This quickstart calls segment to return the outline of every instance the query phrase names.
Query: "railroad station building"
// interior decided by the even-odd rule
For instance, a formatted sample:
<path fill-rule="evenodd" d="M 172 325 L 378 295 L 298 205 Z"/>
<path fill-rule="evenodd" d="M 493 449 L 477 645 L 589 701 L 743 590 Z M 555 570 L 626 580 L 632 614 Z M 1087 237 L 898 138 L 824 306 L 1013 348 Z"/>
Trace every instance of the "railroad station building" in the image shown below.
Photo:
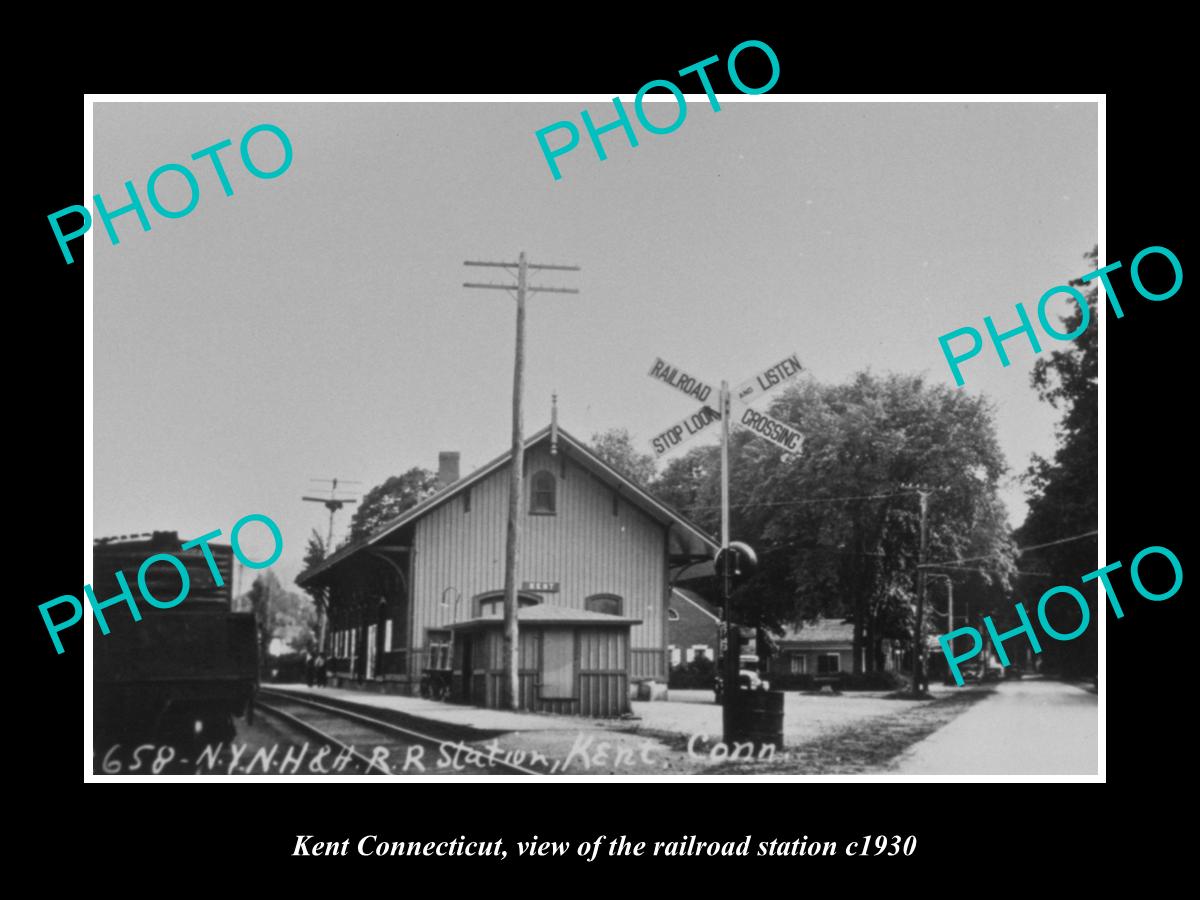
<path fill-rule="evenodd" d="M 546 427 L 526 440 L 524 459 L 524 516 L 519 567 L 520 690 L 523 709 L 602 716 L 627 712 L 631 684 L 666 680 L 669 666 L 668 611 L 672 604 L 672 572 L 711 557 L 719 547 L 708 534 L 597 457 L 586 445 L 559 428 Z M 423 675 L 434 670 L 449 678 L 452 700 L 493 708 L 501 704 L 503 588 L 511 450 L 464 477 L 459 477 L 457 453 L 442 453 L 439 463 L 440 490 L 364 539 L 347 545 L 301 575 L 298 584 L 327 587 L 329 599 L 328 635 L 335 684 L 415 695 Z"/>

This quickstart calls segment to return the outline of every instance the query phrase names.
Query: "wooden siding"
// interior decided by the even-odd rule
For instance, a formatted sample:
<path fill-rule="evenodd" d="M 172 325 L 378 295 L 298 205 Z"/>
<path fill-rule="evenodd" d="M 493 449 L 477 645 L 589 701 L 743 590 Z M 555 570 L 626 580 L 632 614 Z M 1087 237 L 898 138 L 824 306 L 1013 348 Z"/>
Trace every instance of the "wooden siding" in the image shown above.
<path fill-rule="evenodd" d="M 623 628 L 574 628 L 574 650 L 577 662 L 574 695 L 568 698 L 542 697 L 540 665 L 544 630 L 536 625 L 520 634 L 521 649 L 519 672 L 520 708 L 541 712 L 601 717 L 614 717 L 629 711 L 629 678 L 626 672 L 628 653 L 628 638 Z M 503 636 L 500 630 L 490 629 L 465 639 L 472 641 L 472 702 L 491 708 L 501 708 L 503 704 Z M 461 683 L 462 653 L 457 651 L 455 684 Z"/>
<path fill-rule="evenodd" d="M 636 680 L 656 679 L 664 680 L 666 671 L 666 661 L 667 649 L 632 649 L 629 676 Z"/>
<path fill-rule="evenodd" d="M 665 527 L 620 497 L 617 516 L 613 516 L 613 489 L 571 461 L 569 453 L 552 457 L 544 445 L 525 453 L 526 493 L 533 474 L 544 469 L 556 475 L 556 515 L 525 515 L 518 580 L 559 582 L 559 593 L 542 595 L 545 603 L 583 610 L 586 597 L 605 592 L 623 597 L 622 614 L 643 620 L 632 628 L 631 642 L 638 678 L 666 678 L 665 598 L 666 594 Z M 503 589 L 509 470 L 507 466 L 472 487 L 469 513 L 457 497 L 417 521 L 414 538 L 411 641 L 413 647 L 424 647 L 426 630 L 472 618 L 474 597 Z M 444 592 L 449 604 L 440 605 Z M 455 609 L 454 596 L 462 597 Z"/>

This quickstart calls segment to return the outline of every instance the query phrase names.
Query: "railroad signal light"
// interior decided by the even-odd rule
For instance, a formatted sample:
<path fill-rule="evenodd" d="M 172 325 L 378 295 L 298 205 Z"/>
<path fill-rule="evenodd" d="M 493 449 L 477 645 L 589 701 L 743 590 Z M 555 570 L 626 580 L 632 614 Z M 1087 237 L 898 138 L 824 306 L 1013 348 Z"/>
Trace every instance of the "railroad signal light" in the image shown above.
<path fill-rule="evenodd" d="M 758 564 L 756 552 L 747 543 L 735 541 L 730 543 L 727 548 L 723 548 L 717 553 L 714 561 L 716 574 L 720 577 L 729 576 L 733 581 L 753 574 Z"/>

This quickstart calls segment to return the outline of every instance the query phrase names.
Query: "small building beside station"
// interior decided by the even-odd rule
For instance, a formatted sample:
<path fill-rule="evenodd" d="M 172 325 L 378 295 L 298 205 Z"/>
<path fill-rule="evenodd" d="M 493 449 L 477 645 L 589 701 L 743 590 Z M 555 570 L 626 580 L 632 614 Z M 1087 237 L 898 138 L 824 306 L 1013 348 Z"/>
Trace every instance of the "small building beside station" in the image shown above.
<path fill-rule="evenodd" d="M 670 605 L 668 609 L 668 649 L 670 665 L 674 667 L 691 663 L 702 655 L 715 663 L 718 657 L 720 619 L 717 609 L 701 594 L 694 590 L 676 586 L 672 591 Z"/>
<path fill-rule="evenodd" d="M 787 629 L 784 634 L 776 639 L 777 653 L 772 662 L 771 671 L 780 674 L 830 676 L 854 671 L 853 662 L 854 622 L 841 619 L 830 619 L 819 617 L 812 622 L 802 622 Z"/>
<path fill-rule="evenodd" d="M 601 717 L 617 716 L 629 710 L 630 631 L 640 620 L 611 614 L 544 604 L 521 607 L 518 612 L 519 642 L 519 707 L 533 711 Z M 499 709 L 503 704 L 503 616 L 499 612 L 450 626 L 454 635 L 451 698 L 470 704 Z"/>
<path fill-rule="evenodd" d="M 520 705 L 529 710 L 610 717 L 627 711 L 631 686 L 644 681 L 666 682 L 668 673 L 668 622 L 673 572 L 711 557 L 718 548 L 713 537 L 612 467 L 562 428 L 548 426 L 525 441 L 523 530 L 519 567 Z M 464 477 L 459 477 L 457 453 L 443 453 L 439 461 L 440 490 L 363 539 L 344 546 L 297 578 L 298 585 L 324 587 L 328 601 L 328 643 L 334 684 L 415 695 L 432 673 L 449 682 L 451 700 L 491 707 L 501 705 L 504 565 L 511 450 Z"/>
<path fill-rule="evenodd" d="M 827 678 L 854 672 L 854 620 L 818 616 L 815 620 L 796 623 L 787 628 L 782 636 L 775 639 L 776 653 L 771 661 L 770 672 L 777 675 L 808 676 Z M 903 653 L 898 641 L 884 640 L 879 670 L 889 672 L 899 671 L 907 655 Z"/>

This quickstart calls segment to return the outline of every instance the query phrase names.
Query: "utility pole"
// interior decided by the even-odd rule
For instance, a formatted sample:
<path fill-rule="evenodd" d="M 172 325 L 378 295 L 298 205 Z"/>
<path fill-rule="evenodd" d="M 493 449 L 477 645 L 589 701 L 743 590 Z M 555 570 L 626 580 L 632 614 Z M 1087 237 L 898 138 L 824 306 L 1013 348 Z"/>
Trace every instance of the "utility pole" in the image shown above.
<path fill-rule="evenodd" d="M 345 505 L 357 502 L 355 498 L 337 497 L 339 478 L 331 479 L 309 479 L 311 481 L 331 484 L 329 498 L 305 496 L 301 500 L 322 503 L 329 511 L 329 524 L 327 538 L 324 550 L 326 558 L 333 552 L 334 515 Z M 326 648 L 326 636 L 328 615 L 329 589 L 325 587 L 322 591 L 323 600 L 318 604 L 318 647 L 323 653 Z M 342 480 L 342 484 L 352 484 L 357 485 L 362 482 Z"/>
<path fill-rule="evenodd" d="M 525 252 L 521 250 L 517 263 L 502 263 L 465 261 L 463 265 L 503 268 L 516 278 L 517 284 L 463 283 L 463 287 L 514 291 L 517 304 L 512 423 L 512 454 L 508 516 L 506 536 L 504 611 L 504 686 L 505 704 L 509 709 L 518 710 L 520 702 L 519 677 L 518 579 L 520 555 L 520 543 L 524 507 L 523 476 L 523 415 L 522 404 L 524 369 L 525 301 L 527 292 L 548 292 L 578 294 L 578 289 L 528 286 L 527 280 L 528 269 L 545 269 L 579 271 L 579 266 L 571 266 L 527 263 Z"/>
<path fill-rule="evenodd" d="M 719 406 L 721 417 L 721 541 L 723 563 L 722 568 L 722 603 L 726 626 L 726 641 L 723 707 L 723 731 L 727 734 L 733 734 L 735 729 L 733 720 L 736 694 L 739 687 L 740 661 L 740 633 L 731 608 L 731 570 L 729 488 L 729 446 L 731 405 L 728 381 L 724 380 L 720 383 Z"/>
<path fill-rule="evenodd" d="M 923 622 L 926 582 L 925 566 L 927 551 L 927 520 L 929 488 L 906 485 L 904 487 L 911 487 L 918 493 L 920 500 L 920 527 L 918 568 L 917 605 L 912 654 L 912 693 L 914 698 L 920 697 L 919 678 L 924 662 L 925 649 L 923 635 Z"/>
<path fill-rule="evenodd" d="M 730 431 L 733 395 L 746 407 L 799 375 L 804 369 L 794 354 L 731 389 L 728 380 L 721 380 L 717 398 L 718 412 L 706 405 L 690 417 L 668 428 L 651 442 L 658 456 L 682 442 L 685 430 L 689 438 L 701 432 L 709 425 L 719 420 L 721 433 L 720 513 L 720 548 L 715 561 L 722 584 L 723 642 L 722 676 L 723 725 L 726 745 L 735 741 L 747 732 L 747 717 L 759 704 L 740 699 L 740 634 L 732 608 L 732 580 L 735 573 L 746 574 L 757 566 L 757 557 L 752 548 L 742 542 L 730 542 Z M 711 384 L 687 376 L 677 384 L 678 369 L 658 358 L 648 374 L 689 395 L 707 399 L 714 389 Z M 754 430 L 755 434 L 791 454 L 799 453 L 804 437 L 792 427 L 763 413 L 756 412 L 758 420 L 771 424 L 767 431 Z M 770 741 L 782 748 L 782 733 Z M 770 701 L 783 700 L 777 692 Z"/>
<path fill-rule="evenodd" d="M 948 598 L 946 618 L 946 629 L 947 633 L 954 631 L 953 616 L 953 581 L 951 576 L 947 574 L 934 572 L 929 572 L 926 578 L 943 579 L 946 581 Z"/>
<path fill-rule="evenodd" d="M 357 502 L 356 498 L 336 497 L 339 481 L 336 477 L 332 479 L 310 479 L 311 481 L 331 484 L 329 498 L 305 496 L 301 500 L 322 503 L 329 511 L 329 523 L 328 534 L 325 549 L 326 557 L 332 552 L 332 544 L 335 513 L 341 510 L 344 505 Z M 361 484 L 357 481 L 343 481 L 342 484 Z"/>

